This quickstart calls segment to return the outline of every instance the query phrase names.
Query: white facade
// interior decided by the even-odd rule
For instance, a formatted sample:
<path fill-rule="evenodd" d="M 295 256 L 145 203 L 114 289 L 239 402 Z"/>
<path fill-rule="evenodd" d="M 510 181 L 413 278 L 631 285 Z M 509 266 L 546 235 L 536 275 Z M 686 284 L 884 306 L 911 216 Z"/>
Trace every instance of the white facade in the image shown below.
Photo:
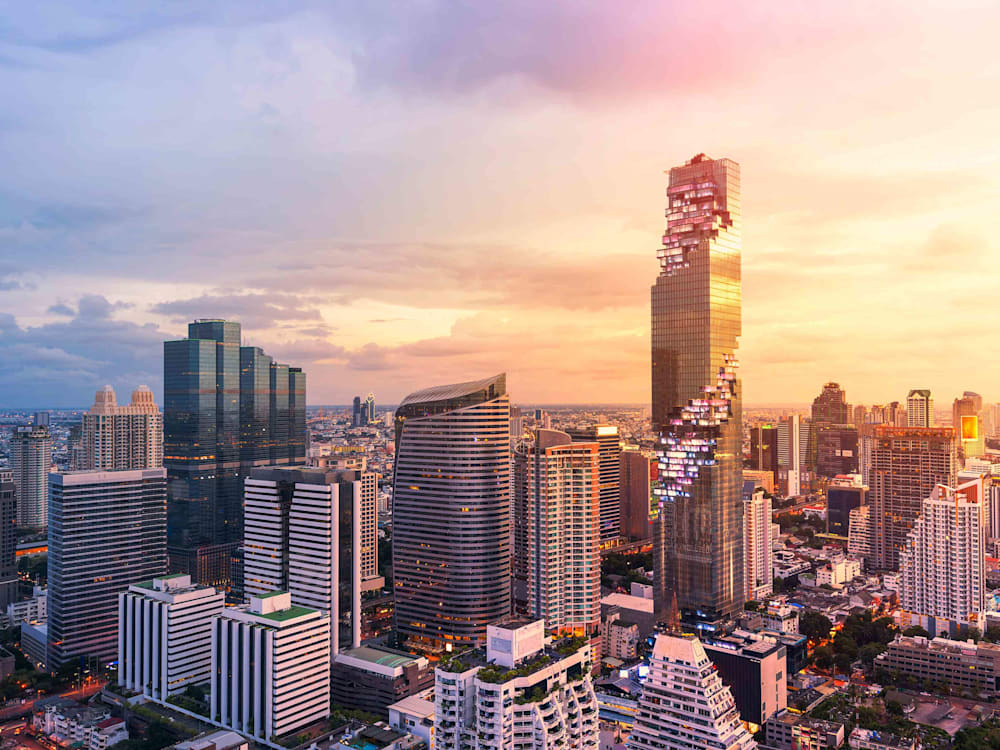
<path fill-rule="evenodd" d="M 633 750 L 691 750 L 695 748 L 717 748 L 721 750 L 751 750 L 758 746 L 741 721 L 730 688 L 723 684 L 717 669 L 707 655 L 700 641 L 692 636 L 661 634 L 656 636 L 648 678 L 643 687 L 638 713 L 627 747 Z"/>
<path fill-rule="evenodd" d="M 849 513 L 849 525 L 848 554 L 857 559 L 868 560 L 872 555 L 870 505 L 863 505 L 852 509 Z"/>
<path fill-rule="evenodd" d="M 916 389 L 909 392 L 906 403 L 907 427 L 934 427 L 934 402 L 930 391 L 926 389 Z"/>
<path fill-rule="evenodd" d="M 286 592 L 274 592 L 268 595 L 251 597 L 249 606 L 226 609 L 212 621 L 211 718 L 230 729 L 273 745 L 273 738 L 282 737 L 329 716 L 330 697 L 330 624 L 323 612 L 291 605 L 291 596 Z"/>
<path fill-rule="evenodd" d="M 244 483 L 244 591 L 248 598 L 276 590 L 288 590 L 294 605 L 323 611 L 328 615 L 331 631 L 331 657 L 339 651 L 339 623 L 349 615 L 351 628 L 350 647 L 360 646 L 361 569 L 358 553 L 361 546 L 361 481 L 354 479 L 356 471 L 344 472 L 349 480 L 339 481 L 340 474 L 317 469 L 276 467 L 254 470 Z M 341 612 L 341 583 L 346 583 L 350 591 L 350 612 Z M 341 569 L 342 550 L 350 553 L 350 571 Z M 340 526 L 346 519 L 346 529 Z"/>
<path fill-rule="evenodd" d="M 751 498 L 744 500 L 743 529 L 744 571 L 745 599 L 750 600 L 761 599 L 771 595 L 773 591 L 773 554 L 771 530 L 771 500 L 762 492 L 753 494 Z"/>
<path fill-rule="evenodd" d="M 817 586 L 828 585 L 839 589 L 861 574 L 861 563 L 857 560 L 846 558 L 832 560 L 825 566 L 817 570 L 816 579 Z"/>
<path fill-rule="evenodd" d="M 569 750 L 599 750 L 598 706 L 590 675 L 592 654 L 590 645 L 584 642 L 574 650 L 554 651 L 549 648 L 524 655 L 514 672 L 496 664 L 496 655 L 488 645 L 485 657 L 478 651 L 479 663 L 463 662 L 461 654 L 436 669 L 434 750 L 546 750 L 557 747 Z M 501 629 L 509 632 L 500 639 L 511 643 L 526 642 L 517 635 L 518 627 L 504 628 L 491 627 L 493 636 Z M 541 626 L 540 621 L 526 627 Z"/>
<path fill-rule="evenodd" d="M 983 484 L 981 478 L 952 488 L 942 485 L 936 486 L 930 498 L 924 501 L 921 513 L 908 537 L 905 550 L 900 552 L 900 605 L 907 612 L 966 624 L 985 609 L 985 534 L 982 522 L 983 506 Z"/>
<path fill-rule="evenodd" d="M 100 711 L 83 707 L 62 707 L 50 705 L 41 713 L 36 715 L 33 722 L 36 729 L 55 740 L 61 745 L 68 746 L 76 744 L 84 750 L 106 750 L 117 743 L 130 739 L 125 719 L 112 717 L 109 711 Z"/>
<path fill-rule="evenodd" d="M 799 608 L 790 605 L 783 601 L 769 602 L 766 609 L 761 615 L 762 624 L 764 629 L 774 632 L 794 634 L 798 633 L 799 619 Z"/>
<path fill-rule="evenodd" d="M 10 444 L 13 479 L 17 486 L 17 498 L 16 509 L 17 525 L 21 527 L 44 529 L 48 523 L 49 473 L 52 463 L 51 453 L 52 447 L 52 439 L 48 429 L 42 426 L 15 427 Z"/>
<path fill-rule="evenodd" d="M 389 726 L 400 733 L 410 734 L 420 738 L 426 743 L 428 748 L 434 748 L 434 728 L 435 706 L 434 701 L 415 695 L 404 698 L 388 706 L 389 720 Z"/>
<path fill-rule="evenodd" d="M 211 587 L 192 584 L 189 574 L 177 574 L 130 586 L 128 591 L 119 595 L 119 630 L 118 641 L 119 683 L 162 703 L 172 694 L 181 692 L 189 685 L 201 685 L 209 682 L 211 665 L 211 618 L 224 609 L 224 594 Z"/>
<path fill-rule="evenodd" d="M 47 590 L 35 585 L 32 597 L 24 600 L 10 603 L 6 612 L 8 627 L 17 625 L 21 623 L 41 622 L 47 619 Z"/>
<path fill-rule="evenodd" d="M 72 468 L 83 470 L 118 470 L 156 468 L 162 466 L 163 452 L 163 425 L 162 416 L 150 389 L 144 385 L 133 391 L 130 404 L 118 407 L 114 390 L 109 384 L 96 393 L 94 403 L 88 412 L 82 417 L 80 464 Z"/>

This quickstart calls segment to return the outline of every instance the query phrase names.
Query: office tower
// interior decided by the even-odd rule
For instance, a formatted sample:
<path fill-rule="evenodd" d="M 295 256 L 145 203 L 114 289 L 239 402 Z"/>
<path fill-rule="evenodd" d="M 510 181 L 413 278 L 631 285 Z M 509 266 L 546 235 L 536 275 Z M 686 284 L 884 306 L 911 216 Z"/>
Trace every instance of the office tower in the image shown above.
<path fill-rule="evenodd" d="M 352 413 L 352 426 L 357 427 L 362 425 L 362 409 L 360 396 L 355 396 L 353 400 Z"/>
<path fill-rule="evenodd" d="M 209 684 L 211 676 L 211 625 L 213 617 L 220 614 L 224 607 L 224 594 L 211 587 L 193 584 L 188 574 L 174 574 L 134 584 L 118 595 L 118 684 L 161 703 L 170 696 L 182 692 L 189 686 Z"/>
<path fill-rule="evenodd" d="M 852 510 L 867 503 L 868 488 L 864 486 L 859 475 L 853 475 L 833 478 L 827 488 L 827 533 L 847 537 L 849 533 L 850 514 Z"/>
<path fill-rule="evenodd" d="M 848 543 L 847 550 L 850 557 L 863 560 L 867 566 L 868 561 L 872 558 L 871 519 L 871 505 L 862 505 L 849 510 L 848 535 Z"/>
<path fill-rule="evenodd" d="M 21 528 L 45 529 L 48 522 L 48 481 L 48 477 L 51 464 L 52 439 L 47 427 L 41 426 L 15 427 L 11 442 L 11 458 L 14 482 L 17 486 L 17 523 Z"/>
<path fill-rule="evenodd" d="M 824 477 L 833 477 L 844 474 L 852 474 L 858 472 L 858 431 L 855 427 L 842 424 L 835 425 L 813 422 L 817 450 L 816 461 L 816 475 Z"/>
<path fill-rule="evenodd" d="M 334 655 L 342 647 L 360 646 L 361 567 L 360 562 L 361 519 L 361 481 L 355 471 L 331 472 L 309 468 L 273 467 L 255 469 L 245 481 L 244 591 L 246 596 L 263 596 L 270 591 L 288 591 L 293 605 L 324 611 L 330 619 L 330 646 Z"/>
<path fill-rule="evenodd" d="M 977 394 L 966 391 L 962 397 L 954 400 L 952 412 L 952 426 L 956 433 L 958 453 L 958 457 L 961 461 L 968 457 L 975 457 L 982 456 L 985 452 L 985 437 L 980 417 L 982 397 Z"/>
<path fill-rule="evenodd" d="M 759 471 L 769 471 L 777 475 L 779 471 L 779 429 L 772 425 L 763 425 L 751 428 L 751 439 L 750 468 Z"/>
<path fill-rule="evenodd" d="M 802 461 L 804 446 L 808 441 L 803 439 L 804 427 L 799 415 L 792 415 L 780 421 L 777 428 L 778 462 L 779 468 L 778 477 L 781 490 L 785 495 L 791 497 L 800 495 L 802 491 L 802 483 L 804 476 Z"/>
<path fill-rule="evenodd" d="M 749 499 L 744 498 L 743 527 L 744 567 L 743 579 L 745 588 L 743 596 L 745 600 L 757 600 L 770 596 L 773 592 L 773 577 L 772 573 L 773 555 L 771 533 L 771 499 L 765 496 L 763 492 L 754 492 Z"/>
<path fill-rule="evenodd" d="M 81 425 L 81 445 L 83 452 L 82 464 L 77 469 L 110 471 L 133 469 L 157 468 L 163 465 L 163 424 L 161 415 L 150 389 L 144 384 L 132 392 L 130 403 L 126 406 L 118 406 L 114 389 L 110 385 L 106 385 L 96 392 L 94 403 L 88 412 L 83 415 Z"/>
<path fill-rule="evenodd" d="M 372 425 L 376 423 L 375 412 L 375 399 L 374 394 L 370 392 L 367 396 L 363 406 L 363 420 L 365 425 Z"/>
<path fill-rule="evenodd" d="M 600 628 L 600 466 L 599 445 L 595 442 L 574 442 L 566 431 L 536 430 L 533 440 L 517 452 L 524 455 L 524 460 L 515 460 L 516 496 L 523 494 L 526 507 L 522 517 L 515 513 L 516 522 L 527 522 L 527 534 L 514 533 L 517 539 L 526 538 L 524 547 L 515 549 L 514 557 L 526 557 L 527 579 L 527 615 L 533 619 L 542 619 L 550 632 L 591 636 Z"/>
<path fill-rule="evenodd" d="M 8 607 L 18 600 L 19 579 L 16 558 L 17 541 L 16 530 L 16 485 L 13 478 L 13 470 L 0 469 L 0 611 L 7 611 Z"/>
<path fill-rule="evenodd" d="M 600 538 L 602 544 L 612 542 L 621 536 L 620 457 L 621 453 L 620 439 L 618 427 L 614 425 L 600 424 L 582 428 L 566 430 L 574 442 L 596 442 L 599 446 L 600 474 Z"/>
<path fill-rule="evenodd" d="M 222 613 L 212 619 L 210 715 L 223 725 L 247 736 L 271 743 L 328 717 L 330 707 L 330 639 L 329 620 L 323 612 L 291 604 L 291 594 L 284 592 L 273 592 L 251 597 L 249 605 L 225 608 Z"/>
<path fill-rule="evenodd" d="M 139 470 L 56 473 L 50 475 L 49 581 L 48 596 L 48 667 L 54 669 L 82 657 L 94 658 L 104 665 L 116 659 L 118 643 L 118 596 L 131 585 L 163 576 L 166 569 L 166 471 L 162 467 Z"/>
<path fill-rule="evenodd" d="M 740 717 L 743 721 L 760 726 L 773 716 L 787 708 L 787 648 L 774 638 L 755 640 L 735 634 L 707 640 L 702 644 L 708 657 L 717 668 L 724 684 L 731 690 Z"/>
<path fill-rule="evenodd" d="M 923 500 L 929 497 L 937 484 L 950 484 L 955 470 L 955 443 L 953 430 L 948 428 L 913 427 L 904 428 L 876 426 L 873 431 L 873 442 L 869 482 L 872 524 L 871 530 L 873 547 L 871 564 L 876 568 L 886 570 L 898 570 L 899 552 L 905 547 L 907 537 L 921 509 Z"/>
<path fill-rule="evenodd" d="M 598 708 L 590 673 L 593 655 L 589 642 L 565 639 L 546 646 L 544 624 L 540 621 L 513 620 L 489 625 L 486 649 L 439 661 L 435 674 L 434 750 L 544 750 L 555 747 L 598 750 L 600 742 L 597 712 Z"/>
<path fill-rule="evenodd" d="M 864 424 L 868 423 L 870 417 L 869 410 L 863 405 L 854 405 L 851 423 L 857 427 L 859 427 Z"/>
<path fill-rule="evenodd" d="M 639 451 L 627 450 L 620 454 L 621 532 L 623 537 L 630 540 L 645 540 L 651 538 L 651 515 L 652 477 L 655 476 L 657 464 L 654 458 Z"/>
<path fill-rule="evenodd" d="M 846 394 L 840 387 L 838 383 L 830 382 L 824 385 L 820 395 L 815 398 L 812 405 L 811 416 L 813 423 L 821 422 L 829 424 L 840 425 L 849 424 L 851 420 L 849 414 L 849 406 L 846 401 Z"/>
<path fill-rule="evenodd" d="M 47 411 L 39 411 L 34 413 L 33 418 L 33 425 L 47 428 L 50 427 L 50 413 Z"/>
<path fill-rule="evenodd" d="M 483 380 L 425 389 L 406 396 L 396 411 L 393 513 L 393 562 L 396 632 L 414 648 L 442 651 L 446 644 L 469 645 L 483 642 L 487 625 L 510 613 L 510 537 L 511 515 L 510 489 L 509 401 L 505 373 Z"/>
<path fill-rule="evenodd" d="M 660 505 L 654 533 L 654 558 L 657 611 L 663 614 L 674 592 L 685 617 L 715 621 L 729 617 L 742 607 L 742 440 L 740 383 L 736 376 L 738 339 L 741 329 L 741 235 L 739 166 L 729 159 L 711 160 L 701 153 L 684 165 L 669 170 L 667 228 L 659 251 L 660 273 L 651 290 L 652 360 L 652 426 L 658 437 L 660 487 L 655 490 Z"/>
<path fill-rule="evenodd" d="M 522 413 L 520 408 L 512 405 L 511 410 L 511 426 L 510 433 L 512 445 L 523 438 L 524 425 Z"/>
<path fill-rule="evenodd" d="M 695 748 L 718 748 L 726 750 L 751 750 L 757 746 L 751 735 L 742 723 L 730 688 L 724 685 L 720 676 L 699 640 L 689 635 L 658 634 L 655 639 L 648 678 L 643 686 L 635 722 L 626 746 L 631 750 L 691 750 Z"/>
<path fill-rule="evenodd" d="M 300 369 L 279 364 L 256 347 L 240 347 L 240 323 L 217 320 L 198 320 L 188 325 L 188 339 L 164 342 L 164 462 L 169 478 L 168 528 L 171 570 L 190 573 L 197 582 L 210 585 L 229 585 L 230 559 L 242 537 L 242 480 L 255 466 L 304 463 L 305 453 L 305 375 Z"/>
<path fill-rule="evenodd" d="M 921 514 L 916 520 L 899 555 L 901 623 L 908 625 L 919 624 L 933 634 L 947 629 L 952 635 L 970 624 L 982 626 L 982 614 L 986 608 L 986 588 L 984 562 L 985 548 L 985 531 L 983 522 L 984 494 L 982 477 L 953 488 L 943 484 L 937 485 L 928 498 L 923 501 Z"/>
<path fill-rule="evenodd" d="M 906 404 L 907 427 L 934 427 L 934 402 L 930 390 L 924 389 L 914 389 L 909 392 Z"/>

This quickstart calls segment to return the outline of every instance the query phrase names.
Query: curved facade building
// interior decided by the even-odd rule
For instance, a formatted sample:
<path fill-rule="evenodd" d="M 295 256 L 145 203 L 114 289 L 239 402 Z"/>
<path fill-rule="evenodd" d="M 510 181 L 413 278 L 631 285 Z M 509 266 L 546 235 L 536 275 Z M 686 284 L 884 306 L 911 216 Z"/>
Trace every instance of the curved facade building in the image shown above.
<path fill-rule="evenodd" d="M 445 645 L 484 644 L 487 625 L 510 614 L 510 407 L 504 373 L 488 379 L 426 389 L 407 396 L 395 412 L 396 446 L 393 511 L 393 566 L 396 628 L 412 648 L 433 652 L 443 650 Z"/>

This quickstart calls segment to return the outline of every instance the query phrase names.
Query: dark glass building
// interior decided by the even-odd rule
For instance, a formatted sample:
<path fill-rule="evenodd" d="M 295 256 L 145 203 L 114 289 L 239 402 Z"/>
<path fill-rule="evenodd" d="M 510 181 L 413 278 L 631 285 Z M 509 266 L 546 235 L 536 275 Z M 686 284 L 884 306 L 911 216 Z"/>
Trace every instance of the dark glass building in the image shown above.
<path fill-rule="evenodd" d="M 829 485 L 827 489 L 827 533 L 848 537 L 849 529 L 849 515 L 851 510 L 867 503 L 867 488 L 863 486 L 844 481 Z"/>
<path fill-rule="evenodd" d="M 16 558 L 17 537 L 16 532 L 16 487 L 12 470 L 0 469 L 0 609 L 6 611 L 7 605 L 17 601 L 19 582 Z"/>
<path fill-rule="evenodd" d="M 831 424 L 848 424 L 852 421 L 849 412 L 850 408 L 846 401 L 846 395 L 837 382 L 829 382 L 824 385 L 820 395 L 815 398 L 812 405 L 811 416 L 813 423 L 820 422 Z"/>
<path fill-rule="evenodd" d="M 487 625 L 511 614 L 510 485 L 510 405 L 504 373 L 488 379 L 427 389 L 411 394 L 402 401 L 395 414 L 396 445 L 393 508 L 393 568 L 396 630 L 412 649 L 441 652 L 448 645 L 483 645 Z"/>
<path fill-rule="evenodd" d="M 230 556 L 242 540 L 242 480 L 254 467 L 305 462 L 305 374 L 299 369 L 279 364 L 257 347 L 241 346 L 241 324 L 220 320 L 199 320 L 189 324 L 187 339 L 164 342 L 164 466 L 168 471 L 168 540 L 171 570 L 190 573 L 197 582 L 209 585 L 226 585 L 230 577 Z"/>
<path fill-rule="evenodd" d="M 779 471 L 778 428 L 772 425 L 764 425 L 751 428 L 751 443 L 750 466 L 753 470 L 773 472 L 776 477 Z"/>
<path fill-rule="evenodd" d="M 826 477 L 834 477 L 838 475 L 857 473 L 859 464 L 858 459 L 858 431 L 855 427 L 848 425 L 831 425 L 814 423 L 812 433 L 815 437 L 817 445 L 816 475 Z"/>
<path fill-rule="evenodd" d="M 675 595 L 684 620 L 712 627 L 742 607 L 742 439 L 740 382 L 736 375 L 738 338 L 741 332 L 741 237 L 739 165 L 729 159 L 711 160 L 701 153 L 686 164 L 669 170 L 667 225 L 659 255 L 661 272 L 651 290 L 652 366 L 652 421 L 658 437 L 660 487 L 655 488 L 659 513 L 654 529 L 655 601 L 662 616 Z"/>

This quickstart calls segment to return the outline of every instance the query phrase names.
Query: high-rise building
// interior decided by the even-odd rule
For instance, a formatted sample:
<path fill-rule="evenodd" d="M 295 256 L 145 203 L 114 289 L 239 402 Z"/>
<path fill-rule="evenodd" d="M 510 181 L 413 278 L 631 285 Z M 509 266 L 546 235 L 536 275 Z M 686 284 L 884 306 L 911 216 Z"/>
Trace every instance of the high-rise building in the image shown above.
<path fill-rule="evenodd" d="M 956 434 L 959 459 L 982 456 L 985 452 L 985 436 L 980 416 L 982 409 L 982 397 L 977 394 L 966 391 L 962 397 L 954 400 L 952 412 L 952 426 Z"/>
<path fill-rule="evenodd" d="M 813 423 L 822 422 L 827 424 L 842 425 L 849 424 L 851 419 L 845 393 L 837 382 L 829 382 L 824 385 L 820 394 L 813 400 L 811 415 Z"/>
<path fill-rule="evenodd" d="M 514 534 L 519 539 L 525 538 L 525 548 L 514 549 L 514 557 L 524 556 L 527 570 L 527 615 L 533 619 L 543 619 L 549 632 L 591 636 L 600 629 L 600 470 L 599 447 L 596 442 L 574 442 L 567 432 L 541 429 L 536 431 L 532 442 L 521 446 L 518 452 L 526 454 L 524 460 L 516 461 L 514 483 L 525 486 L 514 491 L 519 495 L 523 492 L 526 504 L 524 518 L 515 513 L 515 522 L 527 521 L 527 534 Z"/>
<path fill-rule="evenodd" d="M 871 505 L 862 505 L 849 510 L 848 548 L 848 554 L 851 558 L 864 560 L 866 565 L 872 557 L 873 546 L 871 536 Z"/>
<path fill-rule="evenodd" d="M 652 531 L 651 522 L 652 478 L 656 475 L 657 463 L 654 457 L 635 450 L 626 450 L 621 453 L 620 465 L 621 529 L 623 537 L 630 540 L 650 540 Z"/>
<path fill-rule="evenodd" d="M 43 529 L 48 525 L 49 471 L 52 464 L 52 439 L 47 426 L 27 426 L 15 428 L 11 443 L 11 457 L 14 482 L 17 486 L 17 525 L 24 528 Z"/>
<path fill-rule="evenodd" d="M 246 596 L 264 596 L 271 591 L 288 591 L 293 605 L 324 611 L 330 619 L 330 646 L 334 655 L 343 647 L 358 647 L 361 639 L 361 568 L 360 551 L 362 503 L 360 473 L 352 471 L 334 472 L 310 468 L 274 467 L 255 469 L 245 481 L 244 566 L 243 588 Z"/>
<path fill-rule="evenodd" d="M 166 569 L 166 472 L 162 467 L 139 470 L 54 473 L 50 475 L 50 501 L 48 614 L 49 668 L 57 668 L 80 657 L 94 658 L 103 664 L 115 660 L 118 649 L 118 596 L 132 585 L 162 576 Z"/>
<path fill-rule="evenodd" d="M 119 684 L 159 702 L 165 702 L 169 696 L 183 692 L 188 686 L 209 684 L 211 674 L 211 625 L 213 617 L 220 614 L 224 607 L 224 594 L 211 587 L 193 584 L 188 574 L 173 574 L 132 585 L 118 597 L 118 665 Z"/>
<path fill-rule="evenodd" d="M 251 597 L 249 605 L 226 608 L 212 619 L 210 713 L 221 724 L 245 735 L 270 743 L 326 718 L 330 708 L 330 642 L 329 621 L 324 612 L 291 604 L 290 593 L 272 592 L 266 595 Z"/>
<path fill-rule="evenodd" d="M 481 644 L 486 636 L 486 626 L 510 613 L 511 528 L 509 406 L 505 373 L 483 380 L 425 389 L 406 396 L 396 411 L 393 510 L 393 573 L 397 633 L 415 648 L 443 650 L 446 645 Z"/>
<path fill-rule="evenodd" d="M 574 442 L 596 442 L 599 446 L 600 474 L 600 537 L 603 545 L 617 540 L 621 535 L 620 457 L 621 451 L 619 431 L 616 425 L 599 424 L 583 428 L 566 430 Z"/>
<path fill-rule="evenodd" d="M 763 425 L 751 428 L 751 440 L 750 469 L 760 471 L 770 471 L 776 476 L 779 472 L 779 429 L 772 425 Z"/>
<path fill-rule="evenodd" d="M 439 661 L 435 674 L 434 750 L 544 750 L 557 747 L 585 750 L 598 750 L 600 743 L 596 698 L 590 674 L 593 656 L 591 645 L 584 640 L 565 639 L 550 645 L 545 644 L 545 630 L 542 621 L 516 620 L 490 624 L 486 649 Z"/>
<path fill-rule="evenodd" d="M 842 424 L 813 423 L 813 434 L 816 444 L 816 475 L 824 477 L 832 477 L 844 474 L 852 474 L 858 472 L 858 430 L 853 426 Z"/>
<path fill-rule="evenodd" d="M 936 486 L 929 497 L 923 501 L 922 510 L 907 538 L 905 549 L 899 553 L 901 621 L 908 625 L 920 625 L 935 635 L 944 629 L 954 634 L 971 624 L 982 628 L 982 613 L 986 610 L 984 502 L 983 481 L 981 477 L 953 488 L 942 484 Z"/>
<path fill-rule="evenodd" d="M 850 514 L 852 510 L 867 503 L 868 488 L 864 486 L 859 475 L 837 477 L 833 478 L 827 488 L 827 533 L 847 537 L 849 533 Z"/>
<path fill-rule="evenodd" d="M 908 393 L 906 404 L 907 427 L 921 427 L 928 428 L 934 426 L 934 403 L 930 389 L 913 389 Z"/>
<path fill-rule="evenodd" d="M 903 428 L 875 426 L 872 435 L 873 442 L 869 480 L 871 509 L 872 566 L 886 570 L 898 570 L 899 552 L 905 548 L 907 538 L 922 508 L 923 500 L 929 496 L 937 484 L 950 484 L 955 471 L 955 446 L 954 431 L 950 428 L 913 427 Z"/>
<path fill-rule="evenodd" d="M 510 432 L 512 445 L 523 439 L 524 427 L 524 419 L 520 407 L 511 406 L 511 428 Z"/>
<path fill-rule="evenodd" d="M 353 400 L 352 409 L 352 426 L 357 427 L 363 425 L 362 416 L 362 405 L 360 396 L 355 396 Z"/>
<path fill-rule="evenodd" d="M 655 600 L 658 612 L 663 613 L 674 592 L 685 618 L 712 621 L 728 618 L 742 607 L 742 427 L 740 383 L 736 375 L 738 338 L 741 331 L 741 232 L 739 166 L 729 159 L 711 160 L 701 153 L 684 165 L 669 170 L 667 228 L 659 251 L 660 273 L 651 290 L 652 353 L 652 425 L 658 433 L 660 485 L 656 490 L 659 508 L 654 535 Z"/>
<path fill-rule="evenodd" d="M 855 427 L 859 427 L 864 424 L 868 423 L 870 416 L 868 408 L 863 405 L 854 405 L 851 424 L 855 425 Z"/>
<path fill-rule="evenodd" d="M 772 572 L 773 558 L 771 531 L 771 500 L 762 492 L 756 492 L 744 500 L 743 538 L 744 554 L 744 570 L 743 577 L 745 589 L 744 596 L 745 600 L 758 600 L 770 596 L 773 592 L 773 576 Z"/>
<path fill-rule="evenodd" d="M 779 484 L 783 493 L 787 496 L 792 497 L 800 495 L 802 488 L 801 484 L 803 479 L 802 462 L 803 445 L 808 441 L 802 439 L 803 431 L 803 426 L 799 415 L 791 415 L 780 422 L 777 429 L 779 476 Z"/>
<path fill-rule="evenodd" d="M 0 611 L 4 611 L 18 599 L 19 579 L 16 558 L 17 539 L 16 532 L 16 485 L 13 478 L 13 471 L 6 469 L 0 469 Z"/>
<path fill-rule="evenodd" d="M 364 419 L 363 420 L 365 425 L 372 425 L 376 423 L 375 410 L 375 398 L 373 393 L 369 392 L 366 398 L 363 408 Z"/>
<path fill-rule="evenodd" d="M 169 543 L 171 568 L 177 572 L 189 572 L 199 584 L 227 585 L 230 577 L 230 558 L 242 538 L 242 485 L 244 477 L 256 466 L 303 464 L 305 459 L 305 375 L 299 368 L 278 364 L 256 347 L 241 347 L 241 324 L 220 320 L 198 320 L 188 325 L 188 338 L 164 342 L 164 462 L 169 478 Z"/>
<path fill-rule="evenodd" d="M 82 418 L 81 429 L 82 465 L 75 468 L 94 471 L 109 471 L 161 467 L 163 459 L 163 423 L 159 408 L 155 403 L 152 391 L 145 384 L 133 391 L 130 403 L 126 406 L 118 406 L 113 388 L 106 384 L 102 389 L 96 392 L 94 404 Z"/>
<path fill-rule="evenodd" d="M 787 648 L 775 638 L 751 639 L 748 634 L 744 636 L 736 634 L 709 639 L 702 644 L 707 655 L 718 669 L 723 682 L 732 692 L 737 709 L 743 721 L 760 726 L 777 713 L 787 708 L 787 679 L 788 673 Z"/>
<path fill-rule="evenodd" d="M 43 426 L 47 428 L 51 426 L 51 416 L 49 411 L 39 411 L 34 413 L 33 418 L 33 424 L 36 426 Z"/>
<path fill-rule="evenodd" d="M 726 750 L 751 750 L 757 746 L 751 735 L 742 723 L 730 688 L 724 685 L 718 670 L 709 658 L 701 642 L 692 636 L 658 634 L 654 643 L 649 675 L 643 686 L 635 722 L 626 746 L 630 750 L 691 750 L 695 748 L 718 748 Z"/>

